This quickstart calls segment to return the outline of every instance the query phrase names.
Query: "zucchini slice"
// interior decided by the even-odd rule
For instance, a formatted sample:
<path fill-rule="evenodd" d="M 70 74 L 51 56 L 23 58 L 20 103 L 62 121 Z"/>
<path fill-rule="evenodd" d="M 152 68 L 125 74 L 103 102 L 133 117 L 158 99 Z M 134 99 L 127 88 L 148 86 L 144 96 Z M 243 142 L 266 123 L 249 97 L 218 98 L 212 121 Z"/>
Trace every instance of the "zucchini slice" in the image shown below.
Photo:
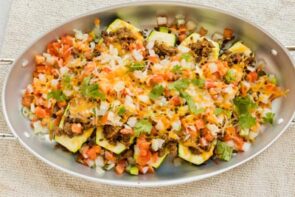
<path fill-rule="evenodd" d="M 211 145 L 210 150 L 201 154 L 194 154 L 190 151 L 188 147 L 180 143 L 178 147 L 178 153 L 179 157 L 193 164 L 198 165 L 202 164 L 203 163 L 209 159 L 213 154 L 214 149 L 216 144 L 216 140 L 214 140 Z"/>
<path fill-rule="evenodd" d="M 57 142 L 66 148 L 70 151 L 74 153 L 78 151 L 81 147 L 87 140 L 90 137 L 94 130 L 94 128 L 92 128 L 85 130 L 82 135 L 76 136 L 75 136 L 71 138 L 65 135 L 57 136 L 54 138 L 56 142 Z"/>
<path fill-rule="evenodd" d="M 186 47 L 190 46 L 189 45 L 189 44 L 197 42 L 199 39 L 200 41 L 206 38 L 209 41 L 214 45 L 214 48 L 212 49 L 211 58 L 213 60 L 218 60 L 218 59 L 220 48 L 218 43 L 214 41 L 209 38 L 205 37 L 201 37 L 198 33 L 193 33 L 184 40 L 182 42 L 180 45 Z"/>
<path fill-rule="evenodd" d="M 103 128 L 101 127 L 97 127 L 96 134 L 96 144 L 97 144 L 102 147 L 108 150 L 117 154 L 123 153 L 122 152 L 126 149 L 128 148 L 123 144 L 119 142 L 118 141 L 116 145 L 114 145 L 110 143 L 109 143 L 107 139 L 105 139 L 103 132 Z"/>
<path fill-rule="evenodd" d="M 157 169 L 158 168 L 159 168 L 167 156 L 168 154 L 168 152 L 166 152 L 162 157 L 158 157 L 157 161 L 156 161 L 151 164 L 152 166 L 153 167 Z"/>
<path fill-rule="evenodd" d="M 168 46 L 175 46 L 176 40 L 176 36 L 174 34 L 170 33 L 162 32 L 154 30 L 150 33 L 150 34 L 147 39 L 148 42 L 153 41 L 157 41 L 165 43 Z"/>
<path fill-rule="evenodd" d="M 250 56 L 250 55 L 252 52 L 249 48 L 240 42 L 236 42 L 235 44 L 231 46 L 228 50 L 233 53 L 242 53 L 246 55 L 246 56 Z"/>
<path fill-rule="evenodd" d="M 126 28 L 130 30 L 135 36 L 138 39 L 143 40 L 143 37 L 141 33 L 140 34 L 140 29 L 121 19 L 115 19 L 108 27 L 106 30 L 109 34 L 111 32 L 115 32 L 121 28 Z"/>

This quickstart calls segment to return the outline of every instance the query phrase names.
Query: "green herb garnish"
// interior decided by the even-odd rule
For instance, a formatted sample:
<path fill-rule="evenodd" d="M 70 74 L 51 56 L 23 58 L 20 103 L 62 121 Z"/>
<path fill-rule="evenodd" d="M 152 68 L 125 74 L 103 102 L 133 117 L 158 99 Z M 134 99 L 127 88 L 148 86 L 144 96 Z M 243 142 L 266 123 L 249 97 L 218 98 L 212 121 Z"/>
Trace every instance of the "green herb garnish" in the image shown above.
<path fill-rule="evenodd" d="M 48 99 L 53 98 L 57 101 L 59 102 L 60 101 L 65 101 L 67 98 L 63 93 L 61 90 L 51 90 L 53 91 L 49 92 L 47 97 Z"/>
<path fill-rule="evenodd" d="M 225 161 L 229 161 L 232 158 L 233 148 L 231 147 L 227 144 L 225 142 L 217 141 L 216 147 L 215 149 L 215 153 L 217 157 L 218 158 Z"/>
<path fill-rule="evenodd" d="M 154 100 L 161 96 L 164 90 L 164 87 L 161 85 L 156 85 L 156 87 L 155 85 L 149 94 L 149 97 Z"/>
<path fill-rule="evenodd" d="M 250 97 L 246 96 L 248 97 L 238 97 L 234 98 L 234 101 L 233 101 L 235 105 L 236 109 L 238 113 L 238 114 L 242 114 L 249 113 L 251 109 L 253 109 L 257 107 L 257 106 L 250 98 Z"/>
<path fill-rule="evenodd" d="M 176 81 L 173 81 L 175 82 L 169 84 L 168 87 L 170 89 L 175 89 L 179 91 L 181 91 L 187 88 L 188 87 L 190 82 L 189 79 L 180 79 Z"/>
<path fill-rule="evenodd" d="M 145 64 L 140 62 L 134 62 L 136 63 L 132 63 L 129 67 L 130 72 L 131 71 L 142 70 L 145 68 Z"/>
<path fill-rule="evenodd" d="M 192 82 L 192 83 L 200 88 L 203 88 L 205 85 L 205 80 L 200 78 L 195 78 L 197 79 L 193 79 Z"/>
<path fill-rule="evenodd" d="M 101 91 L 100 93 L 98 84 L 90 84 L 90 77 L 87 77 L 83 79 L 80 89 L 81 94 L 86 97 L 89 98 L 96 99 L 98 98 L 102 100 L 105 100 L 105 96 Z"/>
<path fill-rule="evenodd" d="M 202 112 L 198 111 L 193 99 L 188 93 L 184 92 L 180 92 L 181 97 L 183 97 L 186 101 L 188 105 L 189 109 L 191 112 L 191 113 L 196 114 L 198 114 Z"/>
<path fill-rule="evenodd" d="M 181 55 L 180 59 L 182 60 L 183 59 L 187 62 L 191 61 L 192 59 L 192 55 L 188 53 L 185 53 Z"/>
<path fill-rule="evenodd" d="M 118 114 L 120 116 L 122 116 L 126 111 L 125 107 L 124 106 L 120 106 L 118 109 L 117 115 Z"/>
<path fill-rule="evenodd" d="M 273 124 L 274 120 L 275 113 L 269 112 L 267 112 L 263 118 L 263 123 L 266 123 Z"/>
<path fill-rule="evenodd" d="M 136 136 L 138 136 L 142 133 L 145 133 L 150 134 L 150 133 L 152 129 L 152 125 L 150 121 L 146 119 L 141 119 L 143 120 L 140 120 L 135 124 L 134 129 Z"/>
<path fill-rule="evenodd" d="M 182 67 L 181 66 L 177 64 L 178 65 L 176 65 L 172 68 L 172 72 L 177 74 L 180 73 L 181 73 Z"/>
<path fill-rule="evenodd" d="M 255 125 L 256 123 L 256 119 L 253 117 L 248 113 L 244 114 L 242 114 L 239 116 L 239 120 L 238 123 L 242 130 L 243 129 L 248 129 Z"/>
<path fill-rule="evenodd" d="M 70 75 L 66 75 L 68 74 L 64 75 L 63 76 L 63 77 L 61 81 L 61 84 L 64 89 L 66 89 L 71 90 L 72 88 L 71 82 L 71 78 Z"/>
<path fill-rule="evenodd" d="M 231 83 L 235 81 L 236 79 L 235 74 L 235 70 L 231 69 L 226 72 L 228 73 L 226 73 L 224 78 L 226 83 Z"/>

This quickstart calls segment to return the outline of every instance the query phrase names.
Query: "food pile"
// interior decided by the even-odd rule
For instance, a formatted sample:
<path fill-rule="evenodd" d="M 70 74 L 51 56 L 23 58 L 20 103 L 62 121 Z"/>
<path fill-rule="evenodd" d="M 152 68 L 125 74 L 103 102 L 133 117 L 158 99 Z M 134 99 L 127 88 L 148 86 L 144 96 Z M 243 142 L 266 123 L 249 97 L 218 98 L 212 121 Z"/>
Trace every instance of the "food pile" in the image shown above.
<path fill-rule="evenodd" d="M 191 21 L 178 20 L 169 26 L 162 16 L 157 27 L 147 33 L 121 19 L 116 19 L 105 29 L 101 31 L 100 20 L 96 19 L 93 30 L 87 33 L 76 30 L 74 35 L 66 35 L 48 44 L 46 52 L 35 56 L 36 68 L 33 74 L 33 80 L 24 91 L 22 99 L 22 113 L 29 118 L 36 134 L 49 133 L 50 138 L 76 156 L 78 162 L 91 167 L 95 167 L 98 174 L 113 168 L 119 174 L 127 172 L 133 175 L 151 173 L 160 166 L 168 155 L 172 156 L 176 165 L 180 164 L 181 159 L 200 166 L 209 159 L 229 161 L 235 153 L 247 151 L 264 124 L 274 124 L 275 115 L 271 110 L 272 100 L 285 95 L 286 91 L 279 87 L 275 75 L 267 74 L 263 69 L 264 65 L 256 63 L 254 53 L 240 41 L 236 40 L 234 33 L 231 29 L 225 28 L 223 34 L 215 33 L 211 37 L 203 26 L 198 29 Z"/>

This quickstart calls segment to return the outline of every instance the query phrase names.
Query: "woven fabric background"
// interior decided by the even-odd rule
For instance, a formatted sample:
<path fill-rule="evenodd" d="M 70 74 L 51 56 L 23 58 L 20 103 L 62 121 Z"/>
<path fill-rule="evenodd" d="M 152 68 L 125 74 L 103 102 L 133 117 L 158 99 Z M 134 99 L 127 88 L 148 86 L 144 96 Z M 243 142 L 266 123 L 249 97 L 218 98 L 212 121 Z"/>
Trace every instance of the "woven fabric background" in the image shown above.
<path fill-rule="evenodd" d="M 21 146 L 19 142 L 11 140 L 0 140 L 0 196 L 125 196 L 231 196 L 295 196 L 295 154 L 294 150 L 295 142 L 295 126 L 290 126 L 288 130 L 269 148 L 254 159 L 241 166 L 223 174 L 202 181 L 176 186 L 156 188 L 133 188 L 112 186 L 95 183 L 71 176 L 56 170 L 37 159 Z M 41 0 L 14 0 L 11 9 L 6 33 L 3 45 L 0 49 L 0 57 L 6 57 L 15 58 L 37 37 L 59 24 L 72 17 L 91 10 L 115 4 L 119 4 L 129 1 L 122 0 L 110 1 L 88 0 Z M 278 39 L 285 45 L 295 45 L 295 0 L 271 0 L 267 1 L 245 0 L 228 1 L 224 0 L 196 0 L 188 2 L 193 2 L 219 8 L 233 12 L 248 19 L 264 28 Z M 9 132 L 1 112 L 0 114 L 0 132 Z M 1 87 L 7 72 L 8 67 L 1 67 L 0 74 L 0 83 Z"/>

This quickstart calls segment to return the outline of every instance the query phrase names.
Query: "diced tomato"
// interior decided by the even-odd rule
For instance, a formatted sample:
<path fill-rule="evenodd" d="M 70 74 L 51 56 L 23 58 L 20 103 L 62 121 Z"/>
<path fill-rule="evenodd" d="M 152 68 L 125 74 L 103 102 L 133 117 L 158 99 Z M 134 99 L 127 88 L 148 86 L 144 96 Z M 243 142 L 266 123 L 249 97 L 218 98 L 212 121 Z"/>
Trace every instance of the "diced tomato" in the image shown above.
<path fill-rule="evenodd" d="M 116 159 L 114 155 L 112 155 L 114 154 L 108 151 L 105 151 L 105 158 L 109 161 L 115 161 Z"/>
<path fill-rule="evenodd" d="M 32 103 L 32 99 L 29 93 L 25 93 L 25 94 L 22 99 L 22 104 L 26 107 L 30 107 L 31 103 Z"/>
<path fill-rule="evenodd" d="M 155 56 L 149 56 L 148 58 L 150 62 L 155 63 L 159 63 L 159 57 Z"/>
<path fill-rule="evenodd" d="M 74 123 L 71 125 L 71 129 L 73 133 L 78 134 L 82 133 L 82 125 L 79 123 Z"/>
<path fill-rule="evenodd" d="M 199 119 L 195 121 L 195 125 L 198 130 L 205 128 L 205 124 L 204 120 L 200 119 Z"/>
<path fill-rule="evenodd" d="M 68 35 L 66 36 L 64 36 L 61 38 L 61 42 L 62 44 L 72 46 L 73 44 L 73 37 Z"/>
<path fill-rule="evenodd" d="M 163 80 L 164 82 L 164 79 L 162 75 L 156 74 L 157 75 L 153 75 L 149 80 L 148 83 L 151 85 L 157 84 L 162 82 Z"/>
<path fill-rule="evenodd" d="M 224 39 L 229 40 L 231 40 L 233 36 L 233 30 L 229 28 L 225 28 L 223 34 Z"/>
<path fill-rule="evenodd" d="M 58 102 L 57 103 L 58 107 L 60 107 L 61 108 L 66 106 L 67 104 L 67 102 L 65 101 L 60 101 Z"/>
<path fill-rule="evenodd" d="M 255 82 L 257 80 L 258 76 L 257 72 L 250 72 L 247 76 L 247 80 L 251 82 Z"/>
<path fill-rule="evenodd" d="M 120 134 L 121 133 L 125 135 L 133 135 L 134 133 L 133 129 L 129 128 L 124 128 L 120 130 Z"/>
<path fill-rule="evenodd" d="M 142 156 L 144 155 L 140 155 L 138 156 L 136 161 L 139 165 L 144 166 L 145 165 L 150 161 L 151 157 L 151 152 L 149 151 L 147 151 L 146 155 Z"/>
<path fill-rule="evenodd" d="M 212 134 L 209 130 L 204 130 L 206 131 L 204 136 L 206 140 L 206 141 L 210 142 L 214 140 L 214 136 Z"/>
<path fill-rule="evenodd" d="M 170 101 L 174 106 L 178 106 L 181 105 L 181 100 L 179 96 L 173 96 L 170 100 Z"/>
<path fill-rule="evenodd" d="M 94 160 L 96 159 L 97 155 L 101 150 L 100 147 L 95 145 L 95 146 L 92 147 L 87 150 L 86 149 L 86 154 L 87 154 L 89 159 Z"/>
<path fill-rule="evenodd" d="M 126 163 L 124 160 L 120 160 L 117 164 L 115 168 L 116 173 L 118 174 L 122 174 L 123 173 L 125 169 Z"/>
<path fill-rule="evenodd" d="M 35 113 L 38 118 L 44 118 L 48 116 L 49 115 L 47 111 L 41 107 L 39 106 L 35 108 Z"/>
<path fill-rule="evenodd" d="M 110 73 L 112 70 L 108 67 L 103 67 L 102 70 L 103 72 Z"/>
<path fill-rule="evenodd" d="M 101 120 L 101 124 L 104 125 L 107 123 L 108 119 L 108 113 L 104 113 L 106 114 L 102 116 Z"/>
<path fill-rule="evenodd" d="M 156 162 L 158 159 L 158 152 L 156 152 L 152 154 L 152 159 L 151 157 L 152 162 Z"/>
<path fill-rule="evenodd" d="M 208 32 L 207 28 L 206 30 L 202 25 L 199 31 L 199 33 L 201 36 L 205 36 Z"/>
<path fill-rule="evenodd" d="M 216 87 L 215 83 L 212 81 L 208 81 L 208 79 L 205 83 L 206 88 L 212 88 Z"/>
<path fill-rule="evenodd" d="M 187 37 L 186 34 L 179 34 L 178 38 L 180 42 L 182 41 Z"/>
<path fill-rule="evenodd" d="M 36 54 L 35 59 L 36 64 L 41 64 L 45 62 L 45 57 L 44 57 L 41 55 L 37 55 Z"/>

